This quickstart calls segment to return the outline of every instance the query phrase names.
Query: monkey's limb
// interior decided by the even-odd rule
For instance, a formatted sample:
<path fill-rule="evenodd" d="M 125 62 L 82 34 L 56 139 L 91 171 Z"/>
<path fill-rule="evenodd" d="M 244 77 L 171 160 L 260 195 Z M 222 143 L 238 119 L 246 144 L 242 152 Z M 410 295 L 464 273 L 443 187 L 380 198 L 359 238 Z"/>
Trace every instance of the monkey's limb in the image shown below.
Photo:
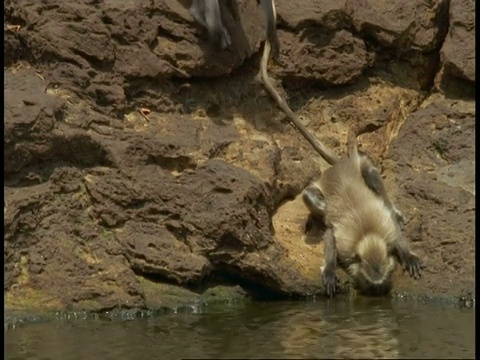
<path fill-rule="evenodd" d="M 335 272 L 337 256 L 334 233 L 333 232 L 333 228 L 329 226 L 324 234 L 324 239 L 325 245 L 324 256 L 325 264 L 322 271 L 322 276 L 324 285 L 328 296 L 333 296 L 335 292 L 336 282 L 336 277 Z"/>
<path fill-rule="evenodd" d="M 316 218 L 322 220 L 324 219 L 326 208 L 326 202 L 324 196 L 322 192 L 318 186 L 313 184 L 304 189 L 302 195 L 302 199 L 312 215 Z"/>
<path fill-rule="evenodd" d="M 279 51 L 280 47 L 277 34 L 276 25 L 276 9 L 274 0 L 260 0 L 260 3 L 263 9 L 265 15 L 266 27 L 266 39 L 270 42 L 271 46 L 272 58 L 278 61 L 279 55 Z"/>
<path fill-rule="evenodd" d="M 357 137 L 361 131 L 359 126 L 351 126 L 348 131 L 347 140 L 347 145 L 349 157 L 353 157 L 360 156 L 360 167 L 361 173 L 366 185 L 377 195 L 383 199 L 384 203 L 391 212 L 400 230 L 403 230 L 406 222 L 405 218 L 401 211 L 397 209 L 390 199 L 385 188 L 384 183 L 377 168 L 373 164 L 369 158 L 365 155 L 359 155 Z"/>
<path fill-rule="evenodd" d="M 189 11 L 196 21 L 208 31 L 210 42 L 215 46 L 223 50 L 231 44 L 230 34 L 223 24 L 220 9 L 219 0 L 193 0 Z"/>
<path fill-rule="evenodd" d="M 295 115 L 286 102 L 277 92 L 269 79 L 267 70 L 271 49 L 271 45 L 267 38 L 264 45 L 264 49 L 260 66 L 261 74 L 261 78 L 267 91 L 280 108 L 287 116 L 291 125 L 299 131 L 300 133 L 311 145 L 330 165 L 334 165 L 339 159 L 325 146 L 313 136 Z"/>
<path fill-rule="evenodd" d="M 399 259 L 404 269 L 404 270 L 408 271 L 409 275 L 414 278 L 417 279 L 421 277 L 421 271 L 422 265 L 420 260 L 418 256 L 410 250 L 408 244 L 402 234 L 400 232 L 395 243 L 395 252 Z"/>
<path fill-rule="evenodd" d="M 404 216 L 401 211 L 397 209 L 395 205 L 390 200 L 387 193 L 382 179 L 378 170 L 371 164 L 369 164 L 369 161 L 364 161 L 361 166 L 361 170 L 362 176 L 367 186 L 379 196 L 383 199 L 384 203 L 393 215 L 395 220 L 399 226 L 402 231 L 405 226 L 406 221 Z"/>
<path fill-rule="evenodd" d="M 304 202 L 310 211 L 310 215 L 315 219 L 322 219 L 328 227 L 323 235 L 323 239 L 325 243 L 324 254 L 324 259 L 325 263 L 322 269 L 322 279 L 328 296 L 332 296 L 335 292 L 336 281 L 335 268 L 336 270 L 337 255 L 335 241 L 332 224 L 325 218 L 326 206 L 326 202 L 323 194 L 320 188 L 316 184 L 312 184 L 304 190 L 302 195 Z"/>
<path fill-rule="evenodd" d="M 189 9 L 190 13 L 195 20 L 202 26 L 207 29 L 207 25 L 205 19 L 205 12 L 203 8 L 200 4 L 199 0 L 193 0 L 191 5 Z"/>

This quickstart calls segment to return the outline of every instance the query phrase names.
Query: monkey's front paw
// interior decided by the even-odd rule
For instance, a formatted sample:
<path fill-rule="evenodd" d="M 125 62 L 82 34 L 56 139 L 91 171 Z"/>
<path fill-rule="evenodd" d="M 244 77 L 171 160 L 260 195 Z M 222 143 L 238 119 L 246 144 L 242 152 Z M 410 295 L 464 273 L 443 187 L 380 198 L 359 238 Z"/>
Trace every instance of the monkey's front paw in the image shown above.
<path fill-rule="evenodd" d="M 336 278 L 335 271 L 332 269 L 325 268 L 322 273 L 323 283 L 325 287 L 327 295 L 331 297 L 335 294 L 336 288 Z"/>
<path fill-rule="evenodd" d="M 402 265 L 404 270 L 408 272 L 410 276 L 416 279 L 420 278 L 421 276 L 422 263 L 418 256 L 412 252 L 411 252 L 404 255 L 401 260 L 402 260 Z"/>

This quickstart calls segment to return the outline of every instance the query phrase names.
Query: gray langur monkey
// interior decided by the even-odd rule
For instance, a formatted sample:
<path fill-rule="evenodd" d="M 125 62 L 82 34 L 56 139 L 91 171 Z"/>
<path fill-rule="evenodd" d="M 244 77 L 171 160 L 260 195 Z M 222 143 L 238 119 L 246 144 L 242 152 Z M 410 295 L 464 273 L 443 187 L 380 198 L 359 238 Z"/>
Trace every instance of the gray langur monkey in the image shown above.
<path fill-rule="evenodd" d="M 389 291 L 391 287 L 391 278 L 395 265 L 394 255 L 398 257 L 399 261 L 412 277 L 419 279 L 422 265 L 418 257 L 411 251 L 402 233 L 405 222 L 403 215 L 389 199 L 379 172 L 367 155 L 359 152 L 357 141 L 358 132 L 350 128 L 348 136 L 348 159 L 341 160 L 321 142 L 314 137 L 292 111 L 285 99 L 278 94 L 268 75 L 268 63 L 272 49 L 275 45 L 274 40 L 267 35 L 260 66 L 261 79 L 268 93 L 288 118 L 291 124 L 331 166 L 321 176 L 319 180 L 303 190 L 303 199 L 313 218 L 321 219 L 327 227 L 324 237 L 325 245 L 325 265 L 321 272 L 328 296 L 334 295 L 336 282 L 335 270 L 337 262 L 352 276 L 358 289 L 367 294 L 380 295 Z M 275 20 L 275 11 L 272 16 Z"/>
<path fill-rule="evenodd" d="M 394 254 L 398 257 L 403 267 L 415 278 L 420 277 L 421 265 L 417 256 L 411 251 L 402 233 L 405 222 L 403 215 L 388 198 L 381 176 L 367 155 L 358 151 L 356 135 L 351 128 L 348 139 L 349 158 L 341 161 L 321 142 L 316 139 L 296 116 L 285 101 L 274 88 L 268 76 L 267 67 L 271 45 L 266 41 L 261 64 L 261 76 L 266 89 L 276 103 L 288 117 L 290 122 L 323 158 L 332 166 L 322 173 L 319 181 L 307 187 L 303 192 L 303 199 L 313 218 L 320 219 L 328 226 L 324 235 L 325 247 L 325 265 L 321 272 L 327 295 L 332 296 L 335 292 L 336 279 L 335 270 L 338 258 L 339 265 L 350 274 L 359 290 L 369 295 L 383 295 L 391 289 L 391 278 L 395 265 Z"/>
<path fill-rule="evenodd" d="M 404 221 L 402 214 L 397 210 L 389 198 L 379 173 L 367 155 L 358 152 L 357 132 L 350 128 L 347 143 L 349 158 L 335 162 L 333 166 L 324 171 L 319 180 L 305 188 L 302 195 L 305 204 L 315 218 L 322 219 L 327 227 L 324 234 L 325 248 L 325 263 L 321 273 L 328 296 L 334 295 L 336 282 L 335 270 L 337 262 L 353 278 L 356 288 L 367 295 L 384 295 L 391 289 L 391 279 L 395 266 L 395 255 L 405 270 L 416 279 L 421 276 L 421 265 L 419 257 L 411 251 L 407 242 L 402 233 Z"/>
<path fill-rule="evenodd" d="M 211 43 L 219 48 L 223 50 L 231 45 L 231 36 L 223 23 L 219 0 L 192 0 L 191 6 L 189 9 L 191 14 L 197 22 L 207 29 Z M 273 54 L 273 58 L 278 58 L 279 48 L 279 44 L 276 31 L 276 12 L 274 0 L 257 0 L 257 3 L 260 3 L 264 12 L 266 21 L 266 39 L 272 44 Z M 235 0 L 226 0 L 230 2 Z"/>
<path fill-rule="evenodd" d="M 366 294 L 381 295 L 389 291 L 391 287 L 391 278 L 395 265 L 394 254 L 398 257 L 403 267 L 415 278 L 420 278 L 421 264 L 419 259 L 410 249 L 402 233 L 405 222 L 403 215 L 389 199 L 379 172 L 369 157 L 358 151 L 357 137 L 358 132 L 350 128 L 347 142 L 349 158 L 341 160 L 321 142 L 314 137 L 292 111 L 285 99 L 278 94 L 268 75 L 268 63 L 273 44 L 267 36 L 260 66 L 261 78 L 268 93 L 288 118 L 290 122 L 323 158 L 332 166 L 323 173 L 318 181 L 303 190 L 303 199 L 313 218 L 321 219 L 327 227 L 324 237 L 325 245 L 325 265 L 321 272 L 328 296 L 334 295 L 336 282 L 335 270 L 337 262 L 352 276 L 358 289 Z"/>
<path fill-rule="evenodd" d="M 231 39 L 227 29 L 224 27 L 221 14 L 219 0 L 193 0 L 190 9 L 189 8 L 191 14 L 197 22 L 207 29 L 211 43 L 223 50 L 224 49 L 231 44 Z"/>

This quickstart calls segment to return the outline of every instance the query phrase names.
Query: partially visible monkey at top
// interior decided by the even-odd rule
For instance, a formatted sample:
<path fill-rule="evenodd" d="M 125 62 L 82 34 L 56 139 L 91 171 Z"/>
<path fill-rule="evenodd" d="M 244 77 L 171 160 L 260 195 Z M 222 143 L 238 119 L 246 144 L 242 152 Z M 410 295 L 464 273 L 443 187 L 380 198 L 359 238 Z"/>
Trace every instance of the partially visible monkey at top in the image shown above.
<path fill-rule="evenodd" d="M 231 40 L 229 32 L 223 25 L 220 7 L 218 0 L 192 0 L 192 4 L 189 10 L 194 19 L 208 31 L 210 42 L 215 46 L 223 50 L 231 44 Z"/>
<path fill-rule="evenodd" d="M 223 23 L 219 0 L 193 0 L 190 9 L 189 8 L 191 14 L 197 22 L 207 29 L 211 43 L 218 48 L 223 50 L 231 45 L 231 36 Z M 278 58 L 279 44 L 276 32 L 276 12 L 274 0 L 256 0 L 261 4 L 266 20 L 266 40 L 271 43 L 274 58 Z M 235 0 L 227 0 L 231 2 Z"/>
<path fill-rule="evenodd" d="M 421 263 L 417 255 L 412 252 L 402 233 L 404 222 L 403 216 L 389 199 L 381 176 L 368 156 L 358 151 L 357 131 L 350 127 L 347 140 L 348 158 L 335 162 L 321 174 L 320 179 L 304 189 L 302 196 L 305 204 L 310 211 L 313 218 L 323 221 L 327 228 L 324 234 L 325 247 L 324 264 L 322 275 L 327 294 L 331 296 L 335 293 L 336 281 L 335 271 L 337 263 L 352 277 L 358 290 L 366 295 L 385 295 L 390 291 L 392 274 L 395 268 L 395 256 L 412 277 L 418 279 L 421 274 Z"/>

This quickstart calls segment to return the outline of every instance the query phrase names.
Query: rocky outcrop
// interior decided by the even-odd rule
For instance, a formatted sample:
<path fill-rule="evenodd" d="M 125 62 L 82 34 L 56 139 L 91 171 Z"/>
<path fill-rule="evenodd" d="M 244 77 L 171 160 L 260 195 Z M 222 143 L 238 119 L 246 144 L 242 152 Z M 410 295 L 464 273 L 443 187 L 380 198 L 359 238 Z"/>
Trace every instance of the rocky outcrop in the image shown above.
<path fill-rule="evenodd" d="M 75 2 L 21 0 L 5 2 L 4 88 L 6 102 L 4 120 L 4 236 L 5 290 L 7 309 L 66 309 L 157 308 L 167 303 L 169 288 L 175 286 L 206 294 L 218 284 L 240 285 L 254 296 L 300 296 L 324 294 L 319 272 L 324 248 L 318 233 L 305 233 L 306 210 L 297 194 L 326 166 L 298 134 L 282 120 L 282 116 L 255 79 L 263 34 L 263 14 L 255 1 L 221 2 L 225 21 L 235 45 L 222 53 L 211 49 L 205 33 L 188 14 L 188 1 L 160 0 L 139 4 L 128 1 L 109 2 L 80 0 Z M 371 1 L 277 1 L 281 62 L 272 66 L 272 73 L 309 129 L 341 156 L 347 127 L 353 122 L 370 120 L 373 131 L 361 137 L 362 148 L 382 165 L 389 190 L 409 219 L 405 230 L 415 251 L 426 261 L 424 276 L 416 283 L 397 271 L 396 290 L 422 294 L 472 297 L 474 278 L 474 98 L 444 86 L 454 80 L 467 89 L 474 89 L 474 24 L 469 1 L 395 1 L 383 6 Z"/>
<path fill-rule="evenodd" d="M 450 6 L 450 28 L 441 49 L 441 55 L 445 69 L 451 75 L 473 82 L 475 81 L 475 2 L 467 0 L 452 0 Z"/>

